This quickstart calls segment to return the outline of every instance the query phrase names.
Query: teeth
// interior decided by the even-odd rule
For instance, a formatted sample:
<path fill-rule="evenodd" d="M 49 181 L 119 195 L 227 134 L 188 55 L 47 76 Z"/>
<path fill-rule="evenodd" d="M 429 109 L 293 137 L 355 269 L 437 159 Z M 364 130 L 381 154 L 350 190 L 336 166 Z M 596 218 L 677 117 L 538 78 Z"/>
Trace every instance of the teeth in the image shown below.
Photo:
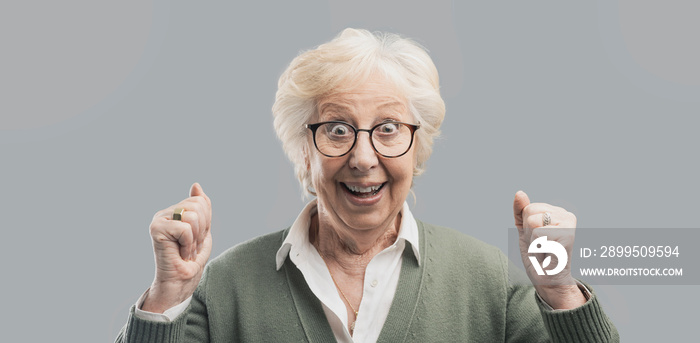
<path fill-rule="evenodd" d="M 348 185 L 346 183 L 346 187 L 352 191 L 358 193 L 365 193 L 372 192 L 377 190 L 382 186 L 380 185 L 373 186 L 367 187 L 363 187 Z"/>

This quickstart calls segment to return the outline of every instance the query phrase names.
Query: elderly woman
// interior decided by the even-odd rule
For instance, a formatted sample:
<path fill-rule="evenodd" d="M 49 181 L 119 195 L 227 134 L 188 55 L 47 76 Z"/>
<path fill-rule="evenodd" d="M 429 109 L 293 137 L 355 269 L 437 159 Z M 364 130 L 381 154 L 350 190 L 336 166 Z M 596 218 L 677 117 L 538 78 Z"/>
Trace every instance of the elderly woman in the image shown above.
<path fill-rule="evenodd" d="M 542 267 L 528 256 L 529 244 L 545 234 L 571 251 L 573 240 L 564 228 L 575 228 L 576 217 L 560 208 L 545 204 L 530 204 L 525 193 L 517 192 L 513 207 L 526 269 L 535 286 L 511 282 L 508 261 L 499 250 L 460 233 L 416 220 L 405 202 L 415 177 L 422 172 L 444 116 L 445 106 L 439 92 L 438 72 L 427 53 L 416 43 L 393 34 L 375 34 L 362 30 L 347 29 L 332 41 L 295 58 L 280 79 L 274 108 L 274 127 L 305 191 L 314 196 L 290 227 L 237 246 L 207 264 L 211 249 L 211 202 L 197 183 L 191 187 L 190 198 L 156 213 L 150 227 L 156 262 L 154 283 L 131 310 L 128 322 L 116 340 L 120 342 L 297 342 L 302 341 L 325 342 L 456 342 L 618 341 L 617 332 L 588 288 L 571 278 L 569 262 L 552 282 L 535 272 Z"/>

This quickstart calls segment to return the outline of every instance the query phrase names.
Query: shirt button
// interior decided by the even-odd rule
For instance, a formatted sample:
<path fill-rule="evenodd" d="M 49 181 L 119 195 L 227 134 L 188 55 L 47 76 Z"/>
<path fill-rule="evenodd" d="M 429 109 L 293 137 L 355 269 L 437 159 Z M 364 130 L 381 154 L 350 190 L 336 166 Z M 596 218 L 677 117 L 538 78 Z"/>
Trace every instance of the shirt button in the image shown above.
<path fill-rule="evenodd" d="M 376 287 L 378 283 L 378 282 L 377 280 L 373 280 L 371 283 L 371 287 Z"/>

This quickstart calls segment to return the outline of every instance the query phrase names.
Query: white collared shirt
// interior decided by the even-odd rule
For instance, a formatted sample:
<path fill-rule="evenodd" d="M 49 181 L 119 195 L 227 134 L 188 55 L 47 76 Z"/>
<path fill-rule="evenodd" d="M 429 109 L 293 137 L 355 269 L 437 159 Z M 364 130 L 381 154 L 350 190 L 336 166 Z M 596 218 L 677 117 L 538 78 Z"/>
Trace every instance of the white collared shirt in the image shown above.
<path fill-rule="evenodd" d="M 363 294 L 352 338 L 348 330 L 349 322 L 346 307 L 331 277 L 329 270 L 317 250 L 309 241 L 310 218 L 316 213 L 316 200 L 307 205 L 294 222 L 288 235 L 276 255 L 277 269 L 281 268 L 287 255 L 302 273 L 310 289 L 321 302 L 328 321 L 338 342 L 376 342 L 388 315 L 397 288 L 401 267 L 403 251 L 408 241 L 415 256 L 420 261 L 417 225 L 405 201 L 401 211 L 401 220 L 398 237 L 394 243 L 373 257 L 365 271 Z"/>
<path fill-rule="evenodd" d="M 401 268 L 403 252 L 407 242 L 409 242 L 416 260 L 420 263 L 419 243 L 419 235 L 416 222 L 405 201 L 401 210 L 401 220 L 398 237 L 394 243 L 373 257 L 365 271 L 363 294 L 353 335 L 348 332 L 349 321 L 345 305 L 332 279 L 328 268 L 316 249 L 309 240 L 309 230 L 312 216 L 317 212 L 317 201 L 313 200 L 307 204 L 290 228 L 289 233 L 276 254 L 277 269 L 279 270 L 288 256 L 301 272 L 310 289 L 321 302 L 328 321 L 338 342 L 376 342 L 387 318 L 397 287 Z M 162 314 L 151 313 L 140 309 L 147 292 L 137 301 L 135 315 L 143 319 L 166 322 L 171 321 L 184 311 L 191 301 L 191 297 Z"/>

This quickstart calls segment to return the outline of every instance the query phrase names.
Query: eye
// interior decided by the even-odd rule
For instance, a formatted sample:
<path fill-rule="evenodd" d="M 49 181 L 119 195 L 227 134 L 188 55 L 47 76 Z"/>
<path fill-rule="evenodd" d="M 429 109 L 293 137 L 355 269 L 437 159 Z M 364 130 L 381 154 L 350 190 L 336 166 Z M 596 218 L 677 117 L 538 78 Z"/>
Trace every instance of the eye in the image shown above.
<path fill-rule="evenodd" d="M 399 125 L 401 124 L 395 123 L 385 123 L 380 125 L 377 129 L 378 133 L 385 134 L 391 134 L 395 133 L 399 131 Z"/>
<path fill-rule="evenodd" d="M 328 132 L 333 135 L 336 136 L 344 136 L 350 134 L 351 130 L 350 129 L 346 124 L 333 123 L 329 125 L 328 126 Z"/>

